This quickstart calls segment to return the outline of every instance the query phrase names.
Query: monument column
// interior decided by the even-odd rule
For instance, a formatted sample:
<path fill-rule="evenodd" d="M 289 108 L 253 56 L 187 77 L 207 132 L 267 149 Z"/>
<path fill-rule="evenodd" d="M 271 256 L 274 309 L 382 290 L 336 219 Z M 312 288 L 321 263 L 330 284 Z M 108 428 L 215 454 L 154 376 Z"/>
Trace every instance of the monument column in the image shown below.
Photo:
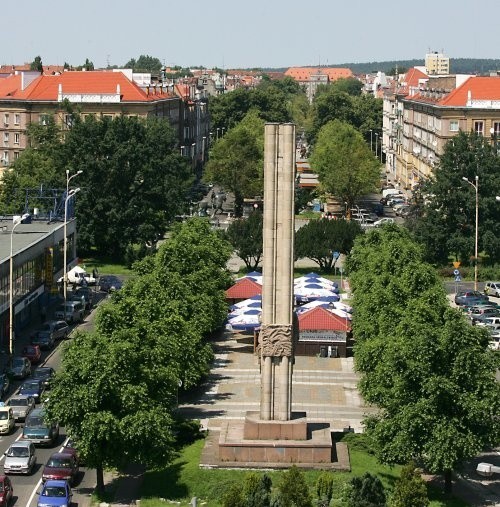
<path fill-rule="evenodd" d="M 259 338 L 259 346 L 262 378 L 260 416 L 261 420 L 273 420 L 286 421 L 291 419 L 292 405 L 293 333 L 293 294 L 294 206 L 295 152 L 295 126 L 291 124 L 265 124 L 264 177 L 263 257 L 262 322 Z"/>

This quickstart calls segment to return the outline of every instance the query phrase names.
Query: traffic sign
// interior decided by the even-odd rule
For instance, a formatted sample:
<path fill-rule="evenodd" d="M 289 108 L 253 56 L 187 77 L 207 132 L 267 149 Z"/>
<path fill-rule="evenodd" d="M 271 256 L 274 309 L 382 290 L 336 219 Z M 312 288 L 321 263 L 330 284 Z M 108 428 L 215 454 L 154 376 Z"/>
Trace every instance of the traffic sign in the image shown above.
<path fill-rule="evenodd" d="M 332 254 L 333 259 L 338 259 L 340 256 L 340 252 L 336 251 L 335 250 Z"/>
<path fill-rule="evenodd" d="M 461 282 L 462 280 L 460 275 L 456 275 L 455 278 L 455 282 Z"/>
<path fill-rule="evenodd" d="M 453 272 L 453 273 L 455 276 L 459 276 L 460 275 L 460 271 L 457 269 L 456 268 Z"/>
<path fill-rule="evenodd" d="M 455 261 L 454 260 L 453 265 L 455 268 L 459 268 L 461 263 L 459 262 L 461 261 Z"/>

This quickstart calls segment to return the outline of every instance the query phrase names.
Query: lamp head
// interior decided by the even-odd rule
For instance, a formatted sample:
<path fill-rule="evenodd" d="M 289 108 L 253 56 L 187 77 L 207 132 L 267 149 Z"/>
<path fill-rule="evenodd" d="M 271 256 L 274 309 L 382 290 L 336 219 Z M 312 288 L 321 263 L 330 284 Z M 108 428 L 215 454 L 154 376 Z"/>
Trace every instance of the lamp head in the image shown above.
<path fill-rule="evenodd" d="M 464 181 L 468 181 L 467 182 L 469 181 L 466 177 L 462 177 L 463 182 Z"/>
<path fill-rule="evenodd" d="M 82 189 L 78 188 L 80 187 L 73 189 L 72 188 L 69 192 L 67 196 L 67 198 L 68 198 L 74 195 Z"/>

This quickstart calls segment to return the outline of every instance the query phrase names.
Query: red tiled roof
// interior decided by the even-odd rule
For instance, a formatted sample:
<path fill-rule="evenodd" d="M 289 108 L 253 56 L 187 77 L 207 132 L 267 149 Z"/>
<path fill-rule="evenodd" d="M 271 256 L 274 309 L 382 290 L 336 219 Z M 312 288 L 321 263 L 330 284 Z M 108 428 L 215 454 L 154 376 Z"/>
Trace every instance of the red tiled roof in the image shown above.
<path fill-rule="evenodd" d="M 340 78 L 346 78 L 353 77 L 353 74 L 351 70 L 347 68 L 339 68 L 305 67 L 291 67 L 285 71 L 285 76 L 289 76 L 296 80 L 301 81 L 307 81 L 310 79 L 311 75 L 324 74 L 328 75 L 329 80 L 332 81 L 336 80 Z"/>
<path fill-rule="evenodd" d="M 250 279 L 245 277 L 237 281 L 233 286 L 226 290 L 226 299 L 247 299 L 262 293 L 262 285 L 261 285 Z"/>
<path fill-rule="evenodd" d="M 495 76 L 491 77 L 471 77 L 465 81 L 462 85 L 455 89 L 451 92 L 439 102 L 439 105 L 457 107 L 465 107 L 467 104 L 469 93 L 472 100 L 500 101 L 500 77 Z"/>
<path fill-rule="evenodd" d="M 317 307 L 300 314 L 298 317 L 300 330 L 342 330 L 340 331 L 350 330 L 350 323 L 348 320 L 336 315 L 321 307 Z"/>
<path fill-rule="evenodd" d="M 6 97 L 5 89 L 10 93 L 9 98 L 24 100 L 47 101 L 57 101 L 58 97 L 59 85 L 62 85 L 62 94 L 113 94 L 117 92 L 117 86 L 120 86 L 121 102 L 145 102 L 157 100 L 171 96 L 165 93 L 155 93 L 153 86 L 149 94 L 120 72 L 90 71 L 74 71 L 56 75 L 43 75 L 38 77 L 22 91 L 20 76 L 13 76 L 6 78 L 0 84 L 0 97 Z"/>
<path fill-rule="evenodd" d="M 427 75 L 414 67 L 409 69 L 406 73 L 404 80 L 405 85 L 409 88 L 416 87 L 418 86 L 419 82 L 419 80 L 428 78 L 428 75 Z"/>

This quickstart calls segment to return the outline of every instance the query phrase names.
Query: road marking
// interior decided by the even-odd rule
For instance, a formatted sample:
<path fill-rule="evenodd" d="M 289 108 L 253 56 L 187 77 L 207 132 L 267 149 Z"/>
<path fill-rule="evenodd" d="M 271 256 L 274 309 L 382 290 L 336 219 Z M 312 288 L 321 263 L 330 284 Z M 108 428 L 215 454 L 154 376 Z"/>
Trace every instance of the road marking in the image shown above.
<path fill-rule="evenodd" d="M 30 507 L 30 505 L 33 499 L 36 494 L 38 489 L 40 486 L 42 482 L 42 478 L 40 478 L 35 487 L 26 505 L 26 507 Z"/>

